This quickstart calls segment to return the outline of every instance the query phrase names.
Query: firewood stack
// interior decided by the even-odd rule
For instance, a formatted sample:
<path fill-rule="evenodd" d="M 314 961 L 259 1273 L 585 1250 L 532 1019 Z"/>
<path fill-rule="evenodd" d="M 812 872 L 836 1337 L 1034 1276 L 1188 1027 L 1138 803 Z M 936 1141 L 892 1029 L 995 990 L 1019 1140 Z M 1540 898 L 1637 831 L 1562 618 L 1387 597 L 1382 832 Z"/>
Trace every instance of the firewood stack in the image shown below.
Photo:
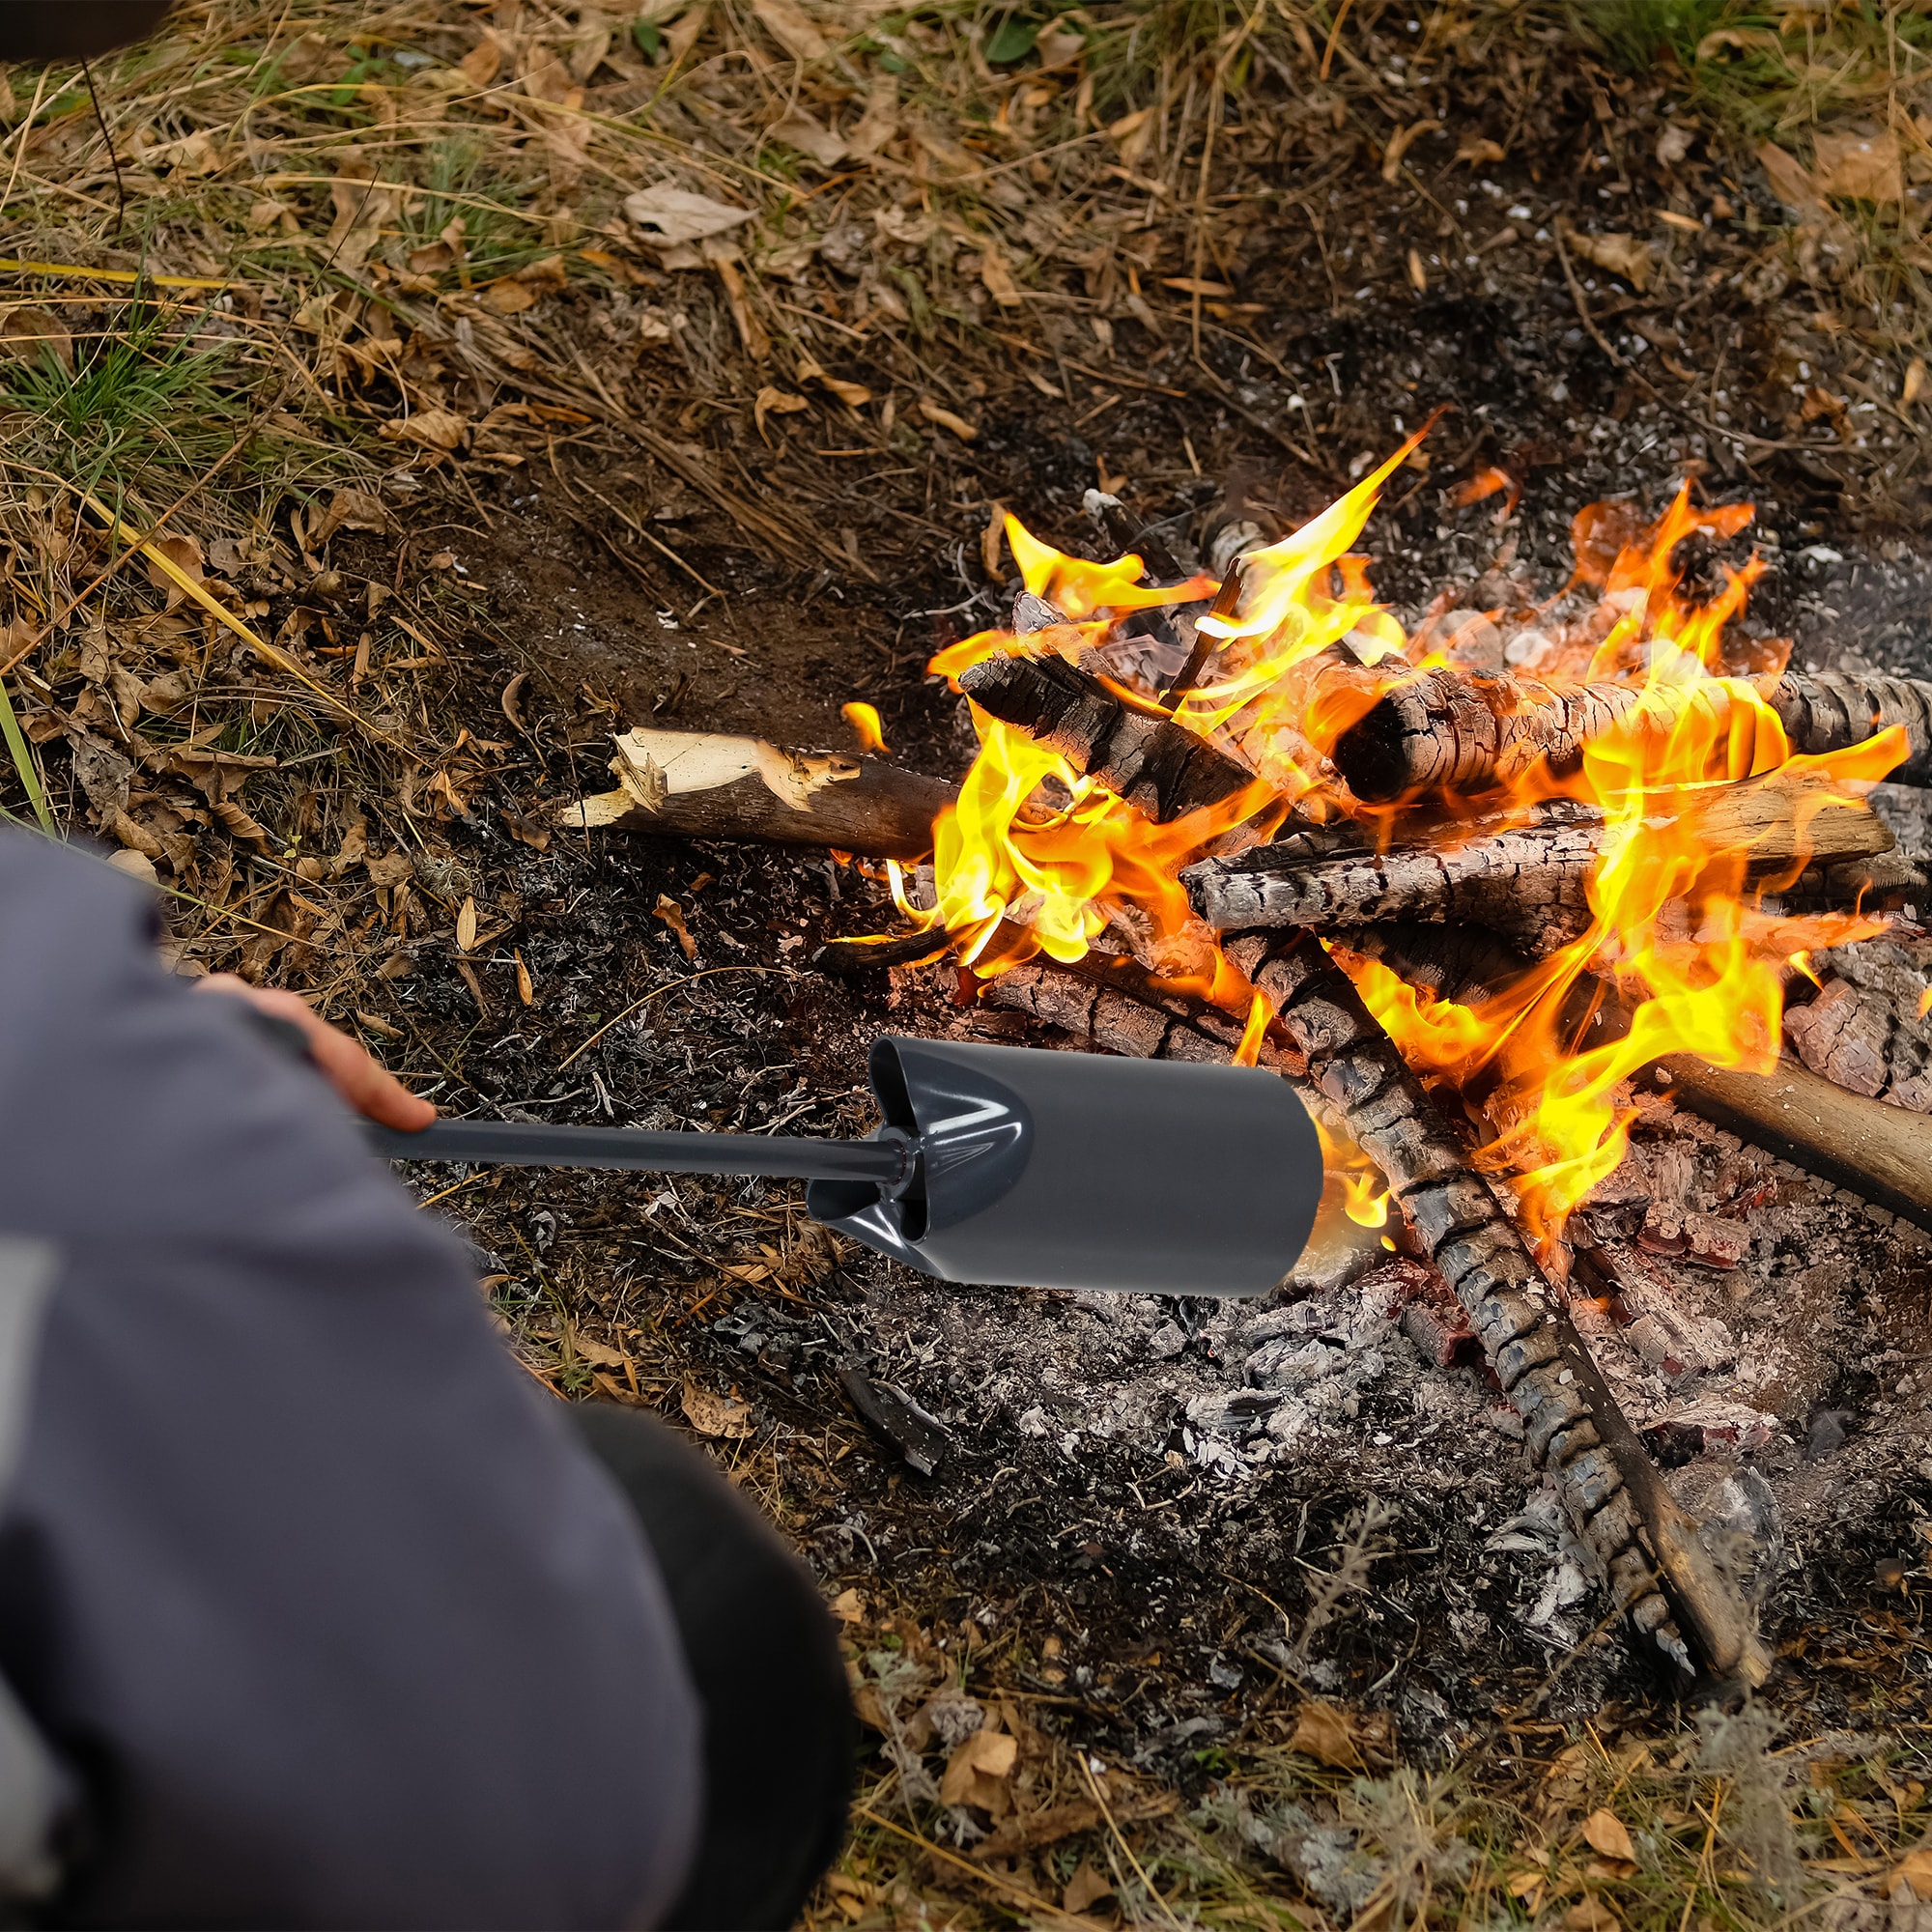
<path fill-rule="evenodd" d="M 1440 668 L 1360 706 L 1331 749 L 1334 769 L 1378 813 L 1317 822 L 1264 809 L 1269 794 L 1243 759 L 1058 655 L 993 655 L 960 672 L 958 685 L 985 713 L 1043 742 L 1155 824 L 1237 800 L 1243 816 L 1279 826 L 1269 842 L 1199 860 L 1181 877 L 1197 916 L 1219 934 L 1224 956 L 1273 1008 L 1253 1057 L 1296 1084 L 1378 1166 L 1402 1215 L 1407 1248 L 1440 1272 L 1522 1423 L 1530 1462 L 1548 1475 L 1619 1609 L 1677 1670 L 1756 1684 L 1768 1667 L 1749 1608 L 1665 1485 L 1571 1322 L 1565 1290 L 1539 1262 L 1450 1124 L 1320 939 L 1386 962 L 1413 982 L 1461 1001 L 1496 988 L 1588 929 L 1587 885 L 1607 835 L 1603 812 L 1566 798 L 1484 816 L 1484 792 L 1541 756 L 1573 767 L 1587 738 L 1630 714 L 1636 693 L 1622 684 L 1557 689 Z M 909 818 L 938 802 L 933 782 L 870 762 L 811 760 L 735 740 L 728 756 L 711 740 L 711 798 L 680 789 L 674 734 L 651 732 L 622 750 L 623 792 L 586 802 L 570 823 L 615 822 L 733 836 L 718 786 L 778 795 L 744 817 L 740 834 L 906 856 Z M 1767 911 L 1917 904 L 1927 886 L 1874 810 L 1800 768 L 1796 771 L 1653 799 L 1749 883 L 1776 882 Z M 1772 1081 L 1678 1061 L 1668 1069 L 1682 1102 L 1932 1229 L 1932 1122 L 1788 1062 Z M 1097 950 L 1068 966 L 1035 957 L 983 982 L 980 995 L 1115 1053 L 1227 1061 L 1243 1039 L 1243 1013 L 1179 990 L 1124 952 Z M 1896 678 L 1786 677 L 1770 696 L 1795 751 L 1841 751 L 1896 723 L 1910 741 L 1898 781 L 1932 784 L 1932 686 Z M 840 972 L 937 955 L 947 937 L 935 929 L 899 942 L 828 946 L 818 963 Z M 1044 629 L 1058 613 L 1029 597 L 1014 629 Z M 1730 688 L 1714 680 L 1685 701 L 1724 708 Z M 1336 651 L 1320 674 L 1346 680 L 1359 669 Z M 1616 998 L 1605 987 L 1593 1025 L 1618 1024 Z"/>

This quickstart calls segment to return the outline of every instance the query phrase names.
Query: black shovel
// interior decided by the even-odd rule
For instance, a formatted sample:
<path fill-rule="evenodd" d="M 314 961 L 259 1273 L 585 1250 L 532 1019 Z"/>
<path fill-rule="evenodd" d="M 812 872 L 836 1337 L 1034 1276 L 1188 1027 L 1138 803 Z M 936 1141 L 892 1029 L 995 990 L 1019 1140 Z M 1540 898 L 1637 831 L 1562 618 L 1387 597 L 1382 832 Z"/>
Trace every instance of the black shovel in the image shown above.
<path fill-rule="evenodd" d="M 1309 1235 L 1323 1182 L 1318 1132 L 1298 1100 L 1278 1075 L 1255 1069 L 886 1037 L 872 1044 L 867 1071 L 884 1122 L 864 1142 L 485 1122 L 440 1122 L 417 1133 L 370 1128 L 372 1148 L 392 1158 L 806 1179 L 812 1217 L 925 1273 L 959 1283 L 1243 1297 L 1264 1293 L 1290 1272 Z"/>

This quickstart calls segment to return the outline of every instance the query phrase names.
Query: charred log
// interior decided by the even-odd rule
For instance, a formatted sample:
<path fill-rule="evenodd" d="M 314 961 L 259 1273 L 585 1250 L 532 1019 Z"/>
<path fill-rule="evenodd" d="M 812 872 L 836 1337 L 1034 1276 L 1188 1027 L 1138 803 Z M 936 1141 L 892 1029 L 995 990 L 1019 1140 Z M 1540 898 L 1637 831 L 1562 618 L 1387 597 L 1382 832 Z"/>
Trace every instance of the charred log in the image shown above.
<path fill-rule="evenodd" d="M 1605 850 L 1605 827 L 1598 810 L 1559 799 L 1539 807 L 1528 822 L 1487 833 L 1479 825 L 1458 828 L 1454 843 L 1435 837 L 1379 853 L 1310 854 L 1285 843 L 1201 862 L 1181 873 L 1196 910 L 1221 931 L 1284 924 L 1333 930 L 1390 919 L 1486 924 L 1539 958 L 1579 935 L 1589 924 L 1587 884 Z M 1869 808 L 1816 787 L 1768 780 L 1688 789 L 1675 795 L 1676 816 L 1705 851 L 1742 856 L 1756 876 L 1776 875 L 1803 858 L 1813 862 L 1805 878 L 1823 883 L 1831 867 L 1860 863 L 1889 849 L 1892 835 Z M 1668 810 L 1673 803 L 1660 796 L 1658 810 Z"/>
<path fill-rule="evenodd" d="M 1258 935 L 1236 942 L 1230 953 L 1276 1005 L 1275 1024 L 1307 1058 L 1310 1082 L 1344 1114 L 1357 1141 L 1380 1170 L 1433 1261 L 1456 1293 L 1523 1424 L 1531 1460 L 1550 1474 L 1578 1536 L 1600 1558 L 1616 1605 L 1657 1647 L 1686 1669 L 1697 1663 L 1716 1676 L 1761 1683 L 1769 1668 L 1747 1607 L 1706 1552 L 1693 1523 L 1675 1503 L 1567 1316 L 1561 1294 L 1548 1282 L 1489 1186 L 1471 1172 L 1452 1132 L 1353 987 L 1310 934 L 1282 940 Z"/>
<path fill-rule="evenodd" d="M 618 736 L 611 768 L 620 780 L 619 789 L 581 799 L 559 811 L 556 822 L 569 829 L 603 827 L 692 838 L 816 845 L 879 857 L 916 859 L 931 849 L 933 821 L 957 796 L 956 786 L 875 759 L 795 752 L 753 739 L 696 732 L 636 730 Z"/>
<path fill-rule="evenodd" d="M 1183 725 L 1134 707 L 1099 680 L 1055 657 L 997 656 L 980 661 L 959 674 L 959 687 L 991 716 L 1021 729 L 1062 753 L 1076 769 L 1092 777 L 1158 823 L 1229 799 L 1259 781 L 1248 767 Z"/>
<path fill-rule="evenodd" d="M 1559 773 L 1577 768 L 1585 742 L 1608 730 L 1635 708 L 1642 695 L 1636 687 L 1610 683 L 1563 687 L 1499 674 L 1479 674 L 1445 668 L 1424 672 L 1382 694 L 1338 738 L 1331 756 L 1355 796 L 1378 804 L 1428 791 L 1470 792 L 1523 771 L 1543 757 Z M 1932 684 L 1905 678 L 1820 674 L 1786 676 L 1767 693 L 1793 750 L 1806 754 L 1842 751 L 1895 724 L 1905 727 L 1909 746 L 1906 762 L 1889 776 L 1895 783 L 1932 784 Z M 1715 724 L 1726 724 L 1732 701 L 1727 684 L 1714 680 L 1683 688 L 1682 701 L 1709 712 Z M 1654 694 L 1647 703 L 1654 708 L 1664 694 Z"/>

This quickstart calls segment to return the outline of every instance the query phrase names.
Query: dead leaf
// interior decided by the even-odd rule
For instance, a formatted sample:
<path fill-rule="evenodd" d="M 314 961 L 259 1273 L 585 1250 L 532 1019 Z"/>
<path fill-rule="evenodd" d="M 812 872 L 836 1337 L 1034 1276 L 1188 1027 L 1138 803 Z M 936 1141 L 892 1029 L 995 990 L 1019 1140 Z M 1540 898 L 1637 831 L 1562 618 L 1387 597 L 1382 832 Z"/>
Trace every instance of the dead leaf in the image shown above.
<path fill-rule="evenodd" d="M 866 1615 L 864 1600 L 856 1588 L 848 1587 L 832 1600 L 830 1606 L 832 1614 L 841 1623 L 849 1625 L 862 1625 Z"/>
<path fill-rule="evenodd" d="M 941 1802 L 948 1804 L 974 1804 L 988 1810 L 1011 1808 L 1004 1783 L 1015 1766 L 1018 1749 L 1017 1738 L 1003 1732 L 990 1732 L 982 1728 L 968 1735 L 952 1751 L 939 1785 Z"/>
<path fill-rule="evenodd" d="M 895 75 L 882 72 L 874 75 L 862 118 L 846 140 L 847 154 L 858 158 L 868 158 L 882 151 L 898 132 L 897 81 Z"/>
<path fill-rule="evenodd" d="M 796 106 L 768 130 L 768 136 L 796 150 L 825 169 L 832 169 L 847 154 L 846 142 L 837 133 L 802 108 Z"/>
<path fill-rule="evenodd" d="M 1780 51 L 1778 35 L 1769 29 L 1725 27 L 1714 30 L 1701 38 L 1695 50 L 1694 59 L 1699 62 L 1709 62 L 1727 49 L 1740 52 L 1756 50 Z"/>
<path fill-rule="evenodd" d="M 151 887 L 158 887 L 159 880 L 154 858 L 160 856 L 160 847 L 156 840 L 154 857 L 150 856 L 131 844 L 107 856 L 105 863 L 115 869 Z"/>
<path fill-rule="evenodd" d="M 1459 161 L 1472 166 L 1480 164 L 1501 162 L 1505 157 L 1505 148 L 1490 137 L 1472 134 L 1464 137 L 1459 146 L 1455 158 Z"/>
<path fill-rule="evenodd" d="M 667 895 L 661 895 L 653 909 L 654 916 L 667 925 L 675 936 L 689 962 L 696 960 L 696 943 L 690 931 L 680 907 Z"/>
<path fill-rule="evenodd" d="M 1796 157 L 1772 142 L 1759 146 L 1756 156 L 1778 198 L 1789 207 L 1802 213 L 1824 211 L 1823 193 L 1811 175 Z"/>
<path fill-rule="evenodd" d="M 1325 1702 L 1311 1700 L 1300 1708 L 1294 1732 L 1289 1742 L 1289 1749 L 1339 1769 L 1361 1770 L 1367 1762 L 1360 1748 L 1355 1721 L 1350 1714 Z"/>
<path fill-rule="evenodd" d="M 1871 135 L 1818 133 L 1815 138 L 1815 179 L 1827 194 L 1882 204 L 1900 202 L 1905 194 L 1899 143 L 1893 133 L 1887 131 Z"/>
<path fill-rule="evenodd" d="M 796 61 L 807 63 L 825 58 L 830 46 L 819 30 L 794 0 L 753 0 L 753 12 L 782 48 Z"/>
<path fill-rule="evenodd" d="M 452 452 L 462 443 L 468 428 L 467 418 L 454 412 L 437 407 L 418 411 L 403 420 L 383 422 L 378 433 L 386 440 L 408 440 L 426 447 Z"/>
<path fill-rule="evenodd" d="M 921 414 L 928 421 L 952 433 L 962 440 L 970 442 L 977 438 L 978 429 L 953 412 L 928 398 L 922 398 L 918 405 Z"/>
<path fill-rule="evenodd" d="M 681 1401 L 682 1410 L 688 1422 L 699 1434 L 713 1438 L 741 1439 L 753 1432 L 753 1411 L 750 1405 L 736 1398 L 716 1395 L 688 1380 L 685 1384 Z"/>
<path fill-rule="evenodd" d="M 1129 169 L 1134 168 L 1143 157 L 1156 129 L 1153 107 L 1145 107 L 1121 117 L 1106 127 L 1107 136 L 1115 145 L 1122 164 Z"/>
<path fill-rule="evenodd" d="M 198 541 L 190 535 L 161 535 L 149 541 L 147 549 L 157 554 L 197 585 L 205 582 L 204 556 Z M 166 571 L 154 555 L 144 558 L 144 572 L 151 584 L 167 593 L 167 609 L 174 609 L 187 594 L 179 582 Z"/>
<path fill-rule="evenodd" d="M 1070 1914 L 1083 1914 L 1090 1907 L 1114 1891 L 1114 1881 L 1097 1873 L 1089 1859 L 1084 1857 L 1064 1889 L 1062 1909 Z"/>
<path fill-rule="evenodd" d="M 633 193 L 623 203 L 626 215 L 643 233 L 643 239 L 653 246 L 667 248 L 692 243 L 725 232 L 753 218 L 752 211 L 728 205 L 709 196 L 661 185 Z"/>
<path fill-rule="evenodd" d="M 1636 1861 L 1635 1851 L 1627 1830 L 1615 1813 L 1607 1808 L 1599 1808 L 1591 1813 L 1581 1826 L 1583 1836 L 1592 1848 L 1605 1858 L 1623 1861 L 1634 1865 Z"/>
<path fill-rule="evenodd" d="M 473 896 L 467 896 L 458 913 L 455 924 L 456 941 L 461 951 L 468 952 L 473 950 L 476 942 L 478 923 L 477 912 Z"/>
<path fill-rule="evenodd" d="M 627 1358 L 621 1350 L 573 1332 L 570 1338 L 571 1349 L 580 1359 L 591 1367 L 624 1371 L 627 1367 Z"/>
<path fill-rule="evenodd" d="M 1655 253 L 1648 242 L 1627 234 L 1593 235 L 1572 230 L 1566 237 L 1570 248 L 1584 260 L 1624 279 L 1640 295 L 1648 290 L 1655 264 Z"/>
<path fill-rule="evenodd" d="M 368 492 L 352 489 L 336 489 L 327 505 L 314 521 L 309 531 L 308 548 L 318 549 L 339 530 L 345 528 L 382 533 L 390 529 L 390 519 L 380 498 Z"/>
<path fill-rule="evenodd" d="M 1227 284 L 1189 276 L 1161 277 L 1161 285 L 1183 294 L 1216 298 L 1232 297 L 1236 291 Z"/>
<path fill-rule="evenodd" d="M 74 368 L 71 331 L 48 311 L 35 306 L 10 310 L 0 322 L 0 349 L 26 362 L 38 361 L 49 354 L 70 378 Z"/>
<path fill-rule="evenodd" d="M 807 358 L 799 363 L 797 379 L 801 384 L 815 382 L 855 411 L 872 401 L 872 391 L 866 385 L 830 376 L 816 361 Z"/>
<path fill-rule="evenodd" d="M 791 414 L 806 411 L 810 406 L 806 398 L 768 384 L 761 388 L 754 401 L 754 421 L 758 434 L 763 437 L 766 417 L 769 413 Z"/>
<path fill-rule="evenodd" d="M 991 506 L 988 521 L 981 533 L 980 548 L 982 563 L 987 577 L 996 582 L 1004 582 L 1001 560 L 1005 532 L 1006 503 L 997 500 Z"/>
<path fill-rule="evenodd" d="M 1896 1899 L 1901 1887 L 1908 1889 L 1915 1903 L 1932 1903 L 1932 1843 L 1922 1843 L 1905 1855 L 1901 1861 L 1888 1876 L 1882 1888 L 1888 1899 Z"/>
<path fill-rule="evenodd" d="M 1908 406 L 1916 402 L 1924 389 L 1928 367 L 1922 357 L 1914 357 L 1908 366 L 1901 388 L 1901 401 Z"/>
<path fill-rule="evenodd" d="M 496 76 L 502 64 L 505 51 L 504 45 L 492 29 L 486 27 L 477 45 L 457 64 L 459 71 L 471 86 L 479 89 L 487 87 Z"/>
<path fill-rule="evenodd" d="M 371 163 L 360 159 L 345 159 L 329 188 L 334 219 L 323 244 L 329 267 L 347 273 L 360 268 L 380 238 L 383 225 L 402 188 L 377 183 Z"/>
<path fill-rule="evenodd" d="M 480 300 L 497 315 L 509 316 L 523 313 L 535 306 L 538 299 L 537 292 L 513 277 L 491 284 L 481 295 Z"/>
<path fill-rule="evenodd" d="M 997 242 L 989 238 L 983 246 L 980 266 L 980 280 L 989 294 L 1001 307 L 1016 308 L 1022 305 L 1022 297 L 1003 253 Z"/>
<path fill-rule="evenodd" d="M 526 1007 L 533 1004 L 534 996 L 533 980 L 520 950 L 513 950 L 517 985 L 520 1002 Z"/>
<path fill-rule="evenodd" d="M 1569 1932 L 1620 1932 L 1621 1923 L 1615 1912 L 1600 1894 L 1591 1893 L 1565 1911 L 1562 1922 Z"/>

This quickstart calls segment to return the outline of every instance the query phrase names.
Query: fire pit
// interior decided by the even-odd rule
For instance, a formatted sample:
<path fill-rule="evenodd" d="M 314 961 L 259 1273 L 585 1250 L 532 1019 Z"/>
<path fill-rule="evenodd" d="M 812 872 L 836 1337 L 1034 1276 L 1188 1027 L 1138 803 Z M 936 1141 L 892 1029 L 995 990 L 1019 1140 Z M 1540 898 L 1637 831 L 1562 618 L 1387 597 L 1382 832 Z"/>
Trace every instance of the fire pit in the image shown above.
<path fill-rule="evenodd" d="M 933 661 L 973 701 L 980 753 L 939 811 L 931 864 L 906 868 L 931 784 L 873 759 L 815 760 L 747 742 L 641 731 L 619 741 L 620 790 L 573 809 L 575 823 L 657 824 L 730 837 L 733 788 L 747 810 L 734 829 L 879 856 L 910 931 L 826 948 L 820 963 L 844 972 L 951 958 L 968 996 L 1110 1052 L 1264 1065 L 1306 1094 L 1329 1136 L 1332 1227 L 1277 1305 L 1183 1325 L 1176 1315 L 1092 1303 L 1185 1388 L 1187 1353 L 1223 1371 L 1185 1394 L 1177 1458 L 1229 1476 L 1315 1454 L 1399 1378 L 1426 1434 L 1455 1427 L 1520 1441 L 1548 1498 L 1490 1530 L 1493 1550 L 1536 1547 L 1551 1563 L 1531 1625 L 1557 1630 L 1593 1578 L 1646 1644 L 1678 1670 L 1758 1683 L 1769 1668 L 1753 1609 L 1780 1565 L 1779 1499 L 1847 1421 L 1832 1406 L 1854 1270 L 1874 1239 L 1918 1247 L 1932 1225 L 1932 1126 L 1910 1107 L 1928 1088 L 1895 1002 L 1918 969 L 1911 922 L 1926 883 L 1871 800 L 1878 781 L 1932 776 L 1932 688 L 1900 679 L 1786 675 L 1787 650 L 1737 626 L 1758 565 L 1691 567 L 1748 526 L 1747 506 L 1697 510 L 1686 490 L 1651 528 L 1615 503 L 1577 515 L 1574 577 L 1547 599 L 1468 611 L 1441 597 L 1406 628 L 1377 604 L 1353 544 L 1414 440 L 1308 526 L 1210 574 L 1151 585 L 1133 550 L 1099 564 L 1051 550 L 1007 520 L 1025 587 L 1009 627 L 972 637 Z M 1739 1343 L 1755 1311 L 1732 1290 L 1751 1259 L 1773 1262 L 1799 1313 L 1785 1335 Z M 1816 1244 L 1802 1270 L 1778 1265 L 1773 1251 L 1803 1225 Z M 1021 1427 L 1065 1435 L 1042 1402 Z M 1858 951 L 1888 934 L 1882 969 Z"/>

